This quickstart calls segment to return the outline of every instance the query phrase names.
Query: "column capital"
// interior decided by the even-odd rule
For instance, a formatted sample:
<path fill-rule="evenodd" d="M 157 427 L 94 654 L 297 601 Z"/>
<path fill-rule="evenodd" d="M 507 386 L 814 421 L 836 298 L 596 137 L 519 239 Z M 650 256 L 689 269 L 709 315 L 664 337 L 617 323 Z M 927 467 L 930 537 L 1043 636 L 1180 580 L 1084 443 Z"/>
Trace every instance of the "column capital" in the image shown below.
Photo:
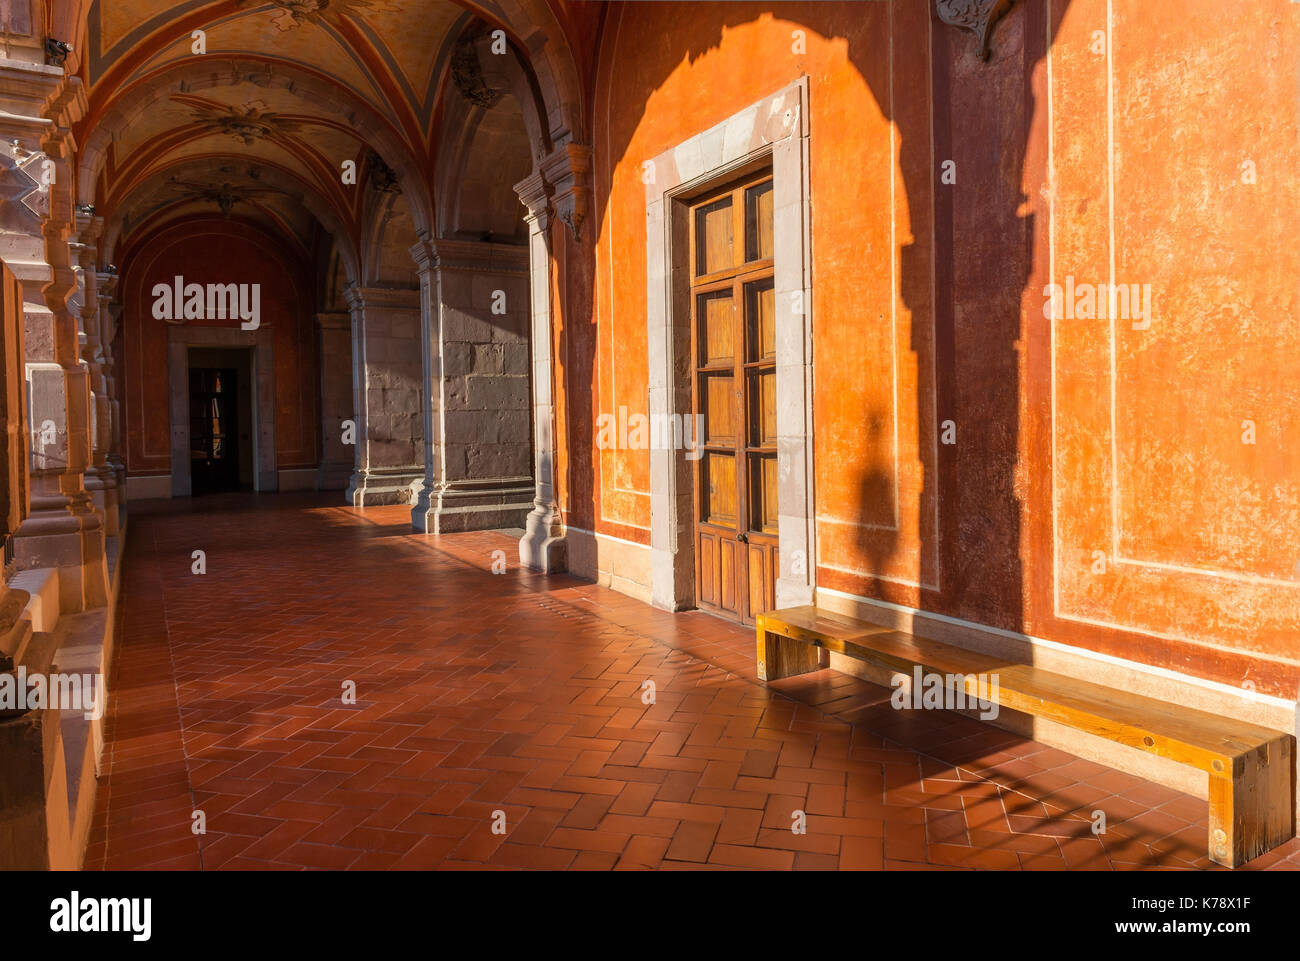
<path fill-rule="evenodd" d="M 507 244 L 472 240 L 441 239 L 433 240 L 425 239 L 410 248 L 410 252 L 420 272 L 432 270 L 466 270 L 528 273 L 528 249 L 526 245 Z"/>
<path fill-rule="evenodd" d="M 515 184 L 513 188 L 528 211 L 526 219 L 536 224 L 538 229 L 545 230 L 549 223 L 550 188 L 544 177 L 539 173 L 535 173 Z"/>
<path fill-rule="evenodd" d="M 419 309 L 420 303 L 420 292 L 418 288 L 365 287 L 357 284 L 348 284 L 343 291 L 344 297 L 350 309 L 354 311 L 367 308 L 386 308 Z"/>
<path fill-rule="evenodd" d="M 410 254 L 415 262 L 419 272 L 424 273 L 438 266 L 438 242 L 422 234 L 418 242 L 409 249 Z"/>

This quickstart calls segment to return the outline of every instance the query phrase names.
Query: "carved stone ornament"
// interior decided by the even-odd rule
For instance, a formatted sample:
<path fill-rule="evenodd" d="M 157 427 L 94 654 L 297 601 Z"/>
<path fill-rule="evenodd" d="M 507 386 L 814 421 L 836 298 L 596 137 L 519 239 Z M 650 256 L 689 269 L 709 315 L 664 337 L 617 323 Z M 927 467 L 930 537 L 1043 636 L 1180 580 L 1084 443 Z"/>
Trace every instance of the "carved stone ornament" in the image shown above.
<path fill-rule="evenodd" d="M 400 193 L 401 189 L 397 174 L 382 158 L 377 152 L 371 150 L 367 152 L 366 163 L 370 184 L 372 188 L 381 193 Z"/>
<path fill-rule="evenodd" d="M 456 43 L 451 60 L 450 67 L 453 81 L 460 94 L 473 104 L 488 109 L 494 107 L 503 97 L 505 91 L 492 88 L 486 83 L 477 51 L 477 41 L 484 33 L 484 28 L 472 28 L 463 33 Z"/>
<path fill-rule="evenodd" d="M 1013 5 L 1014 0 L 935 0 L 936 11 L 940 19 L 946 24 L 973 32 L 977 36 L 979 45 L 978 54 L 981 60 L 987 60 L 990 54 L 988 42 L 993 28 L 997 22 Z"/>
<path fill-rule="evenodd" d="M 387 13 L 393 10 L 390 0 L 269 0 L 270 4 L 281 9 L 275 15 L 272 22 L 282 32 L 294 29 L 305 24 L 319 24 L 323 22 L 337 27 L 344 16 L 354 16 L 370 12 Z M 240 0 L 240 7 L 263 7 L 268 5 L 267 0 Z"/>
<path fill-rule="evenodd" d="M 19 204 L 41 221 L 50 214 L 50 189 L 52 164 L 43 152 L 26 150 L 18 140 L 12 140 L 10 147 L 12 161 L 0 157 L 0 207 L 10 202 Z"/>

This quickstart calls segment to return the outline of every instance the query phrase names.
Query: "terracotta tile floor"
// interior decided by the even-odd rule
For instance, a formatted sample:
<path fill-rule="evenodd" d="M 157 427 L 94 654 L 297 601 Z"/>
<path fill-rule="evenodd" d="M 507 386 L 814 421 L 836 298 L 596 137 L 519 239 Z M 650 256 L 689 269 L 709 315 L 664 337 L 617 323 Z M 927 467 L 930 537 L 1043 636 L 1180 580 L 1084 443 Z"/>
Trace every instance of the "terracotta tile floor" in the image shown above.
<path fill-rule="evenodd" d="M 1206 868 L 1206 803 L 952 714 L 891 709 L 885 689 L 828 670 L 765 687 L 754 681 L 752 633 L 707 615 L 662 613 L 624 595 L 567 577 L 546 578 L 517 570 L 515 541 L 493 532 L 431 538 L 410 533 L 406 507 L 353 511 L 329 495 L 224 495 L 134 511 L 130 523 L 105 758 L 87 867 L 112 869 L 493 868 L 1041 869 Z M 1292 841 L 1250 867 L 1300 868 L 1300 842 Z M 1089 814 L 1099 808 L 1108 814 L 1108 834 L 1093 836 Z M 206 575 L 191 574 L 194 550 L 206 551 Z M 507 574 L 490 573 L 496 549 L 510 560 Z M 790 831 L 795 810 L 806 811 L 806 834 Z M 646 679 L 657 686 L 653 707 L 640 702 Z M 204 812 L 206 834 L 191 832 L 194 811 Z M 493 834 L 494 812 L 503 812 L 506 834 Z M 341 702 L 348 681 L 355 683 L 356 704 Z"/>

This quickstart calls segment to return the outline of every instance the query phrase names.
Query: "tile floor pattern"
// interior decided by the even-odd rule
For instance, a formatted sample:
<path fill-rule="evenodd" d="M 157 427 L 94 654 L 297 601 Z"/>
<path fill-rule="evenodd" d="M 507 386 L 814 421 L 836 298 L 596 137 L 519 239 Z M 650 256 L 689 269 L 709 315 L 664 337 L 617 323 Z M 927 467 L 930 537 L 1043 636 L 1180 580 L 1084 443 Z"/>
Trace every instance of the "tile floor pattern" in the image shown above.
<path fill-rule="evenodd" d="M 105 754 L 87 867 L 108 869 L 499 868 L 572 869 L 1098 869 L 1207 868 L 1206 803 L 947 712 L 894 711 L 885 689 L 829 670 L 764 687 L 754 679 L 753 633 L 707 615 L 663 613 L 619 593 L 565 576 L 548 578 L 517 570 L 516 544 L 504 533 L 485 532 L 435 538 L 411 533 L 405 506 L 354 511 L 328 495 L 222 495 L 138 510 L 131 516 Z M 1253 861 L 1252 868 L 1300 869 L 1300 840 Z M 1093 836 L 1090 811 L 1107 812 L 1108 834 Z M 206 575 L 191 574 L 194 550 L 206 551 Z M 806 835 L 790 831 L 795 810 L 806 811 Z M 509 562 L 507 574 L 490 573 L 497 549 Z M 495 811 L 505 812 L 506 835 L 491 833 Z M 356 704 L 342 704 L 343 685 L 355 681 Z M 640 700 L 647 679 L 657 687 L 652 707 Z M 195 810 L 205 814 L 206 834 L 190 830 Z"/>

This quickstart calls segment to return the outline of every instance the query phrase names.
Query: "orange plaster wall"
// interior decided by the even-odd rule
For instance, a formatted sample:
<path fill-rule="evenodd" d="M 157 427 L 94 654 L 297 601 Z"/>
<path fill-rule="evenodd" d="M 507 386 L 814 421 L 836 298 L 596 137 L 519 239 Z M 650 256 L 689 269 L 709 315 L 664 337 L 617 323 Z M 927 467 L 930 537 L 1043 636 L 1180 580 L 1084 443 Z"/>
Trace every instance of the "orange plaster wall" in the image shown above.
<path fill-rule="evenodd" d="M 1061 636 L 1079 644 L 1099 630 L 1111 645 L 1226 681 L 1296 698 L 1300 659 L 1300 376 L 1297 301 L 1300 261 L 1294 238 L 1300 202 L 1294 171 L 1300 168 L 1295 81 L 1300 69 L 1300 9 L 1281 0 L 1260 3 L 1249 17 L 1224 19 L 1217 5 L 1199 0 L 1177 11 L 1119 0 L 1108 23 L 1104 0 L 1076 0 L 1067 9 L 1057 0 L 1052 64 L 1055 215 L 1049 240 L 1054 275 L 1103 280 L 1113 267 L 1117 281 L 1150 284 L 1155 302 L 1149 328 L 1078 318 L 1055 323 L 1056 620 Z M 1096 49 L 1098 30 L 1109 36 L 1110 61 Z M 1115 629 L 1143 632 L 1130 640 Z"/>
<path fill-rule="evenodd" d="M 1021 0 L 997 28 L 988 64 L 974 57 L 972 36 L 932 21 L 929 0 L 884 3 L 611 5 L 601 37 L 594 103 L 594 299 L 589 324 L 566 320 L 569 436 L 591 438 L 596 414 L 647 411 L 644 162 L 807 74 L 810 100 L 818 584 L 1293 698 L 1300 679 L 1300 391 L 1297 345 L 1297 121 L 1294 85 L 1300 63 L 1300 6 L 1266 0 L 1264 14 L 1225 22 L 1220 5 L 1201 0 L 1179 9 L 1124 0 L 1086 0 Z M 564 505 L 570 524 L 649 543 L 649 456 L 644 452 L 597 451 L 568 464 Z M 1108 281 L 1113 254 L 1116 281 L 1153 285 L 1153 324 L 1137 332 L 1097 319 L 1047 319 L 1043 309 L 1047 283 Z M 1095 32 L 1110 30 L 1111 58 L 1094 52 Z M 1245 419 L 1256 422 L 1256 444 L 1240 442 Z M 792 53 L 792 30 L 803 30 L 806 53 Z M 955 162 L 956 184 L 940 181 L 945 160 Z M 1244 160 L 1253 161 L 1256 183 L 1241 183 Z"/>
<path fill-rule="evenodd" d="M 124 308 L 119 356 L 125 373 L 124 422 L 127 469 L 130 474 L 155 474 L 171 472 L 167 335 L 167 322 L 153 318 L 153 287 L 181 274 L 187 283 L 261 283 L 261 326 L 272 328 L 275 366 L 276 452 L 278 469 L 312 467 L 319 465 L 319 431 L 318 364 L 310 290 L 301 265 L 276 241 L 249 223 L 214 218 L 179 222 L 152 233 L 126 254 L 122 290 Z M 239 319 L 188 321 L 191 325 L 239 327 Z"/>

